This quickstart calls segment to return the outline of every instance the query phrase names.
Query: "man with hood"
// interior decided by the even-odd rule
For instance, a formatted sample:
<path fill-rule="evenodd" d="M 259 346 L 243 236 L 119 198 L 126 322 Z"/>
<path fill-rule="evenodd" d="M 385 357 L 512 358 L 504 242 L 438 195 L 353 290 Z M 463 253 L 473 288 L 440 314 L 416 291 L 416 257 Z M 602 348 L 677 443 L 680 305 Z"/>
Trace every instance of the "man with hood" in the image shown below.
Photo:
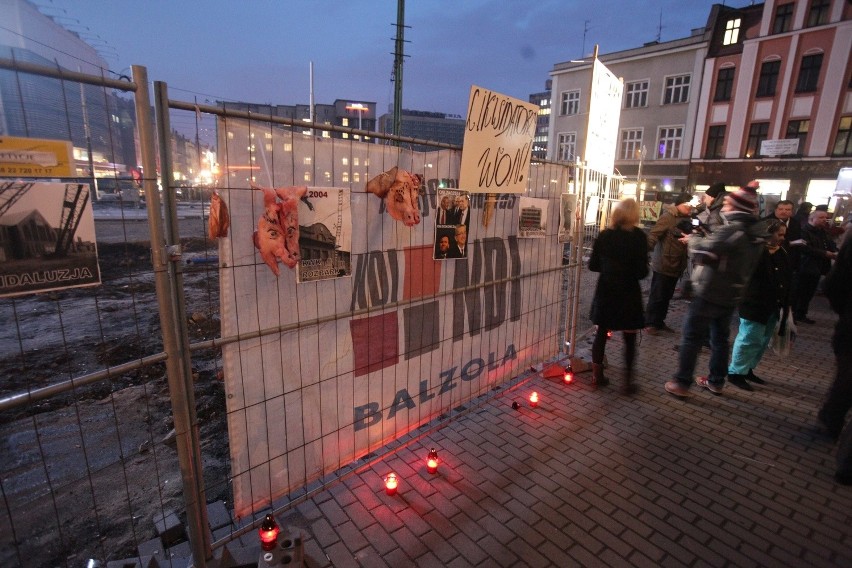
<path fill-rule="evenodd" d="M 692 277 L 694 296 L 684 323 L 682 341 L 679 348 L 679 365 L 673 379 L 665 383 L 665 390 L 681 399 L 687 397 L 692 383 L 698 355 L 709 334 L 711 354 L 709 365 L 709 376 L 695 378 L 695 383 L 718 395 L 722 393 L 728 368 L 730 327 L 733 313 L 743 298 L 750 278 L 763 249 L 766 235 L 765 223 L 758 221 L 757 181 L 751 183 L 725 196 L 721 214 L 723 224 L 716 227 L 707 236 L 701 237 L 692 232 L 688 239 L 689 251 L 695 262 Z"/>
<path fill-rule="evenodd" d="M 690 215 L 692 208 L 690 202 L 691 196 L 682 192 L 675 199 L 674 204 L 664 206 L 662 214 L 648 235 L 648 244 L 651 251 L 651 267 L 653 272 L 646 311 L 646 332 L 653 335 L 661 331 L 672 331 L 665 323 L 670 303 L 675 291 L 677 283 L 687 266 L 688 256 L 685 235 L 691 231 Z"/>

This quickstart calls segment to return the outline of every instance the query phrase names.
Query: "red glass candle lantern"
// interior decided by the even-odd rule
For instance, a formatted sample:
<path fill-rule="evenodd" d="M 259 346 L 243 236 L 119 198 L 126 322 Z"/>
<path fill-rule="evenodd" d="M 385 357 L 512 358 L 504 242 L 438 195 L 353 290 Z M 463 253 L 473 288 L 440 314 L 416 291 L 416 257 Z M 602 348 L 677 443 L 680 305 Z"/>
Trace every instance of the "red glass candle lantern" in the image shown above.
<path fill-rule="evenodd" d="M 530 396 L 529 401 L 530 401 L 530 405 L 534 408 L 538 406 L 539 401 L 539 397 L 538 393 L 534 391 Z"/>
<path fill-rule="evenodd" d="M 389 473 L 385 479 L 385 486 L 387 495 L 392 496 L 396 494 L 398 487 L 398 479 L 396 473 Z"/>
<path fill-rule="evenodd" d="M 564 374 L 564 381 L 567 385 L 568 384 L 572 383 L 574 378 L 573 372 L 570 368 L 566 368 Z"/>
<path fill-rule="evenodd" d="M 259 529 L 259 535 L 263 551 L 270 551 L 275 548 L 280 529 L 272 514 L 267 514 L 264 519 Z"/>
<path fill-rule="evenodd" d="M 428 454 L 427 459 L 427 469 L 428 473 L 433 474 L 437 473 L 438 463 L 438 455 L 435 449 L 436 448 L 432 448 Z"/>

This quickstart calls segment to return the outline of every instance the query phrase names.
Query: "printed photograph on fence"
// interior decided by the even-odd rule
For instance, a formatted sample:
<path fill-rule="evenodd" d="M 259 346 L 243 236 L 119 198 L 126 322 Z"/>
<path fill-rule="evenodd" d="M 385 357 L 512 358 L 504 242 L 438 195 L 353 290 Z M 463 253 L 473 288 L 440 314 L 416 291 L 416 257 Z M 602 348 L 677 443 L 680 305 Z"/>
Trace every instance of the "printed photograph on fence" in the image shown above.
<path fill-rule="evenodd" d="M 469 193 L 465 191 L 442 189 L 438 189 L 436 193 L 438 206 L 436 213 L 436 226 L 434 246 L 434 259 L 439 260 L 461 258 L 467 258 L 467 237 L 469 232 L 471 211 Z"/>
<path fill-rule="evenodd" d="M 560 224 L 557 236 L 557 241 L 562 243 L 571 241 L 573 224 L 576 213 L 577 194 L 562 193 L 560 197 Z"/>
<path fill-rule="evenodd" d="M 302 283 L 351 276 L 351 239 L 352 225 L 349 189 L 339 188 L 309 187 L 304 199 L 299 202 L 299 246 L 301 259 L 297 268 L 297 282 Z"/>
<path fill-rule="evenodd" d="M 546 234 L 546 221 L 548 213 L 548 200 L 544 199 L 522 197 L 520 198 L 518 236 L 520 238 L 544 238 Z"/>
<path fill-rule="evenodd" d="M 10 296 L 101 284 L 96 245 L 95 230 L 89 184 L 43 183 L 7 181 L 0 183 L 0 202 L 4 206 L 0 211 L 0 296 Z"/>

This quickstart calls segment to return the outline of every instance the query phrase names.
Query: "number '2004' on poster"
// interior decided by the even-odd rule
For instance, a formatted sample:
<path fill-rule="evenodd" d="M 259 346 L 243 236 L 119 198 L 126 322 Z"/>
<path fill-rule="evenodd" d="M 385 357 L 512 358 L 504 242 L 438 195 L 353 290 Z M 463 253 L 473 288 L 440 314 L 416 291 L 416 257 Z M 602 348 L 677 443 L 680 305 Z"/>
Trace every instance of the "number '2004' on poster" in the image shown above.
<path fill-rule="evenodd" d="M 351 255 L 352 225 L 350 201 L 350 190 L 345 188 L 309 187 L 305 199 L 300 201 L 298 210 L 300 231 L 299 242 L 301 259 L 297 267 L 297 282 L 302 283 L 351 276 Z"/>

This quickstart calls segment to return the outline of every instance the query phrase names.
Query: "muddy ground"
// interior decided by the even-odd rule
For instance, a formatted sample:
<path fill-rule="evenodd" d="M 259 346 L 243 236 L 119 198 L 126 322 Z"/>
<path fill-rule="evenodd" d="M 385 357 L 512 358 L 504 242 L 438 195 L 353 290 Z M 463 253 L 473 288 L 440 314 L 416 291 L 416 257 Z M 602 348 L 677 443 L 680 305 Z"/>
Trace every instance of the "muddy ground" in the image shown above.
<path fill-rule="evenodd" d="M 164 512 L 184 515 L 180 473 L 172 435 L 173 421 L 164 363 L 156 363 L 39 401 L 32 401 L 0 413 L 0 566 L 83 566 L 90 557 L 103 562 L 136 556 L 136 546 L 155 537 L 154 518 Z M 125 243 L 127 224 L 113 224 L 97 226 L 102 285 L 0 300 L 0 399 L 66 381 L 163 351 L 149 243 L 143 239 Z M 209 350 L 193 353 L 192 363 L 207 501 L 230 501 L 228 477 L 230 470 L 220 352 Z M 218 273 L 215 264 L 183 263 L 187 318 L 191 343 L 219 337 Z M 184 259 L 203 260 L 216 253 L 215 243 L 197 236 L 183 238 Z"/>

